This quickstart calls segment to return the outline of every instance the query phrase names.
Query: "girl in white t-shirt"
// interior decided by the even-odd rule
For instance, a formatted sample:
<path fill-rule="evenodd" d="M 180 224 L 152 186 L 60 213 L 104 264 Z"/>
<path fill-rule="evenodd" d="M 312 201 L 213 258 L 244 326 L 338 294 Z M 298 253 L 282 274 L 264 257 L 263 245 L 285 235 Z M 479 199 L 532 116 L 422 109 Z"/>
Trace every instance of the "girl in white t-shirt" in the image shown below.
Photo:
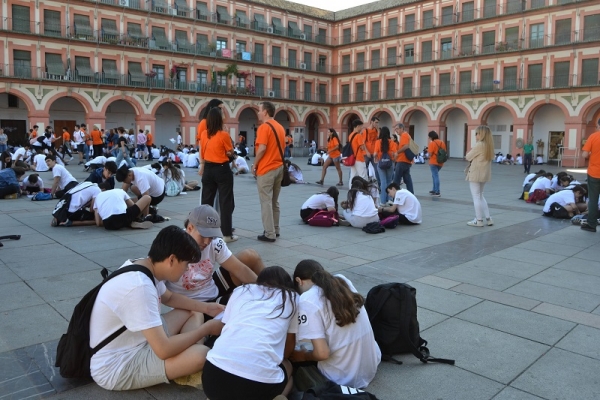
<path fill-rule="evenodd" d="M 294 279 L 297 289 L 301 294 L 298 307 L 298 340 L 311 340 L 313 350 L 295 350 L 290 359 L 295 362 L 316 361 L 318 369 L 324 376 L 337 384 L 361 388 L 367 387 L 377 373 L 377 367 L 381 360 L 381 352 L 375 340 L 368 316 L 364 307 L 364 299 L 356 290 L 350 281 L 342 275 L 331 276 L 316 260 L 303 260 L 297 266 L 294 272 Z"/>
<path fill-rule="evenodd" d="M 305 202 L 302 206 L 300 212 L 300 216 L 305 223 L 308 223 L 308 219 L 315 213 L 322 210 L 337 211 L 338 205 L 339 190 L 334 186 L 330 186 L 326 192 L 313 195 L 308 199 Z"/>
<path fill-rule="evenodd" d="M 291 365 L 286 359 L 291 353 L 295 345 L 295 337 L 298 329 L 297 298 L 292 279 L 282 267 L 266 267 L 258 276 L 255 284 L 247 284 L 234 290 L 223 315 L 224 327 L 220 336 L 208 353 L 203 372 L 203 388 L 206 396 L 212 400 L 259 400 L 272 399 L 281 394 L 285 395 L 290 391 L 292 384 L 290 379 Z"/>
<path fill-rule="evenodd" d="M 372 222 L 379 222 L 378 211 L 373 197 L 370 195 L 369 190 L 368 182 L 362 178 L 356 177 L 352 180 L 352 186 L 348 193 L 347 201 L 343 201 L 341 205 L 343 209 L 342 213 L 343 219 L 340 217 L 340 225 L 350 225 L 354 227 L 361 228 Z"/>
<path fill-rule="evenodd" d="M 284 163 L 284 167 L 288 169 L 289 174 L 291 182 L 294 183 L 301 184 L 305 183 L 303 180 L 303 176 L 301 168 L 297 165 L 291 162 L 290 160 L 286 159 Z"/>

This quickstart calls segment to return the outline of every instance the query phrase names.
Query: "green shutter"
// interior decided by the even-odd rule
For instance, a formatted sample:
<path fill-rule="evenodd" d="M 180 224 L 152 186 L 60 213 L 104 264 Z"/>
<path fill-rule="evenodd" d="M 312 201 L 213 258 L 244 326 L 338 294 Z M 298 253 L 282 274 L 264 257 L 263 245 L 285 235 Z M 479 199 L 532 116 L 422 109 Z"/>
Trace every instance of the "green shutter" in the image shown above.
<path fill-rule="evenodd" d="M 65 75 L 65 69 L 62 58 L 62 54 L 45 53 L 45 62 L 48 75 L 54 75 L 61 76 Z"/>

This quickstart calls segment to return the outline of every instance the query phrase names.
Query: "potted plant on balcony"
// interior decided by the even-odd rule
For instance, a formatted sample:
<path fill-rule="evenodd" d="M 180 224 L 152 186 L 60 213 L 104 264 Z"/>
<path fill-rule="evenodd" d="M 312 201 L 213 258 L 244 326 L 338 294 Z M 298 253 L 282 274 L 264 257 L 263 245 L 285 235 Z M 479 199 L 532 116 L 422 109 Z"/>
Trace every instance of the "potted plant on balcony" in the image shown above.
<path fill-rule="evenodd" d="M 171 81 L 173 88 L 176 88 L 177 82 L 177 65 L 173 64 L 169 72 L 169 77 Z"/>
<path fill-rule="evenodd" d="M 209 53 L 211 57 L 216 57 L 217 53 L 216 54 L 217 49 L 217 45 L 216 42 L 211 42 L 208 46 Z"/>

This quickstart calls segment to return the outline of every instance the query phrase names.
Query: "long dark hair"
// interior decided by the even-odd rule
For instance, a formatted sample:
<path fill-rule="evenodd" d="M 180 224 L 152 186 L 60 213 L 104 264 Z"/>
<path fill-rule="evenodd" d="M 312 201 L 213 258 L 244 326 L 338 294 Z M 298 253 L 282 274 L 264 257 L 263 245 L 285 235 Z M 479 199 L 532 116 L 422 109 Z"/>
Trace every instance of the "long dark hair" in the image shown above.
<path fill-rule="evenodd" d="M 203 116 L 202 114 L 201 119 L 205 119 L 207 118 L 209 113 L 212 109 L 217 108 L 223 103 L 221 100 L 217 99 L 214 99 L 210 100 L 204 111 Z"/>
<path fill-rule="evenodd" d="M 221 111 L 219 108 L 214 108 L 209 111 L 207 119 L 207 127 L 208 137 L 210 138 L 216 134 L 219 131 L 223 129 L 223 119 Z"/>
<path fill-rule="evenodd" d="M 313 283 L 321 288 L 324 296 L 329 302 L 336 321 L 336 324 L 341 327 L 355 322 L 361 308 L 364 304 L 364 298 L 359 294 L 353 292 L 342 278 L 336 277 L 325 271 L 321 264 L 314 260 L 307 259 L 300 262 L 296 267 L 294 273 L 294 280 L 297 278 L 304 280 L 310 279 Z"/>
<path fill-rule="evenodd" d="M 278 289 L 281 292 L 282 300 L 281 304 L 275 308 L 272 312 L 280 311 L 278 315 L 272 318 L 277 318 L 283 315 L 287 299 L 290 299 L 292 306 L 290 313 L 283 318 L 289 319 L 295 312 L 296 304 L 296 298 L 297 294 L 295 290 L 294 283 L 288 272 L 278 265 L 265 268 L 259 273 L 255 284 L 261 286 L 274 289 Z M 269 299 L 276 295 L 277 291 L 271 291 L 267 298 L 266 296 L 261 299 Z"/>
<path fill-rule="evenodd" d="M 289 159 L 285 159 L 284 162 L 286 169 L 289 169 L 290 166 L 293 166 L 296 170 L 301 172 L 302 171 L 300 167 L 296 164 L 291 162 Z"/>
<path fill-rule="evenodd" d="M 170 173 L 171 177 L 170 178 L 174 181 L 178 182 L 181 178 L 181 174 L 180 170 L 173 165 L 171 159 L 169 158 L 165 158 L 162 162 L 162 166 L 166 168 Z"/>
<path fill-rule="evenodd" d="M 339 190 L 334 186 L 330 186 L 325 193 L 326 194 L 333 198 L 336 211 L 338 208 L 338 204 Z"/>
<path fill-rule="evenodd" d="M 353 209 L 354 205 L 358 192 L 361 192 L 366 195 L 370 195 L 369 190 L 369 183 L 363 177 L 355 176 L 351 182 L 351 188 L 348 192 L 347 197 L 347 201 L 349 209 Z"/>
<path fill-rule="evenodd" d="M 338 143 L 341 143 L 339 137 L 337 133 L 334 128 L 329 128 L 329 132 L 333 133 L 332 134 L 329 138 L 328 136 L 328 142 L 334 138 L 336 138 L 338 141 Z"/>
<path fill-rule="evenodd" d="M 388 153 L 389 149 L 390 132 L 388 127 L 381 127 L 380 129 L 379 138 L 381 141 L 381 149 L 382 153 Z"/>
<path fill-rule="evenodd" d="M 12 163 L 12 154 L 7 150 L 3 152 L 2 151 L 0 162 L 0 169 L 4 169 L 10 167 Z M 9 164 L 5 164 L 5 162 L 6 158 L 10 158 L 10 160 Z"/>

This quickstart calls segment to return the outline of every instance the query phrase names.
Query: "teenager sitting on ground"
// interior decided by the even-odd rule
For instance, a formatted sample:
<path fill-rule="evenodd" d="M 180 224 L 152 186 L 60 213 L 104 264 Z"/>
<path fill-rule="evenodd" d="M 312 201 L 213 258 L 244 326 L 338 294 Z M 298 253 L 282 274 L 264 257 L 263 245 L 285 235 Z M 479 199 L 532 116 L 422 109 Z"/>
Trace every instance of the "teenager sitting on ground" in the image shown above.
<path fill-rule="evenodd" d="M 112 189 L 97 194 L 93 203 L 93 209 L 95 213 L 95 221 L 97 226 L 103 226 L 107 230 L 118 230 L 125 227 L 129 227 L 135 229 L 148 229 L 152 227 L 153 223 L 145 220 L 151 200 L 150 196 L 146 195 L 139 197 L 135 203 L 131 200 L 125 191 L 121 189 Z"/>
<path fill-rule="evenodd" d="M 147 169 L 141 167 L 129 168 L 126 166 L 122 166 L 117 171 L 116 176 L 116 180 L 123 183 L 122 188 L 125 192 L 130 189 L 138 198 L 147 195 L 151 197 L 151 205 L 156 206 L 165 198 L 165 181 Z"/>
<path fill-rule="evenodd" d="M 325 210 L 330 211 L 338 211 L 338 204 L 339 190 L 335 186 L 331 186 L 324 192 L 315 194 L 305 201 L 301 208 L 300 213 L 301 219 L 307 224 L 309 218 L 319 211 Z"/>
<path fill-rule="evenodd" d="M 44 191 L 44 186 L 43 181 L 38 174 L 31 174 L 25 177 L 24 177 L 21 185 L 23 194 L 31 194 Z"/>
<path fill-rule="evenodd" d="M 522 165 L 523 163 L 523 159 L 521 155 L 522 154 L 518 154 L 516 155 L 515 164 L 518 165 Z"/>
<path fill-rule="evenodd" d="M 393 199 L 393 204 L 390 206 L 381 206 L 377 209 L 381 214 L 381 219 L 396 214 L 400 216 L 398 223 L 402 225 L 414 225 L 422 223 L 422 212 L 420 203 L 416 197 L 406 189 L 401 189 L 397 183 L 391 182 L 386 189 L 388 196 Z"/>
<path fill-rule="evenodd" d="M 562 177 L 561 177 L 559 181 L 559 185 L 557 191 L 568 189 L 572 189 L 577 185 L 581 185 L 581 183 L 575 179 L 574 178 L 574 177 L 570 175 L 566 175 Z"/>
<path fill-rule="evenodd" d="M 340 220 L 340 225 L 351 226 L 358 228 L 362 228 L 372 222 L 379 222 L 378 212 L 373 199 L 369 193 L 369 189 L 367 184 L 365 184 L 366 180 L 353 179 L 351 189 L 348 191 L 347 200 L 341 202 L 343 220 L 341 217 Z"/>
<path fill-rule="evenodd" d="M 233 154 L 234 159 L 231 164 L 231 168 L 232 172 L 236 175 L 241 174 L 246 174 L 249 172 L 249 168 L 247 163 L 245 159 L 237 153 Z"/>
<path fill-rule="evenodd" d="M 114 176 L 117 171 L 117 164 L 113 161 L 107 161 L 104 166 L 96 169 L 91 173 L 85 181 L 100 184 L 105 183 L 107 190 L 114 189 L 115 185 L 115 181 Z"/>
<path fill-rule="evenodd" d="M 14 154 L 12 154 L 12 167 L 20 167 L 26 170 L 30 170 L 30 166 L 27 163 L 28 158 L 31 156 L 30 148 L 30 144 L 26 143 L 24 146 L 19 148 L 15 150 Z"/>
<path fill-rule="evenodd" d="M 293 163 L 288 159 L 285 159 L 284 164 L 284 168 L 287 168 L 289 173 L 290 181 L 293 183 L 300 184 L 304 184 L 302 171 L 300 167 L 297 165 Z"/>
<path fill-rule="evenodd" d="M 101 387 L 108 390 L 131 390 L 148 387 L 202 371 L 209 348 L 201 344 L 206 336 L 219 333 L 221 325 L 216 321 L 203 323 L 203 313 L 215 316 L 224 309 L 220 305 L 197 302 L 166 290 L 164 282 L 178 279 L 187 268 L 188 263 L 198 261 L 199 248 L 196 243 L 178 227 L 170 226 L 161 230 L 153 242 L 146 258 L 126 261 L 123 266 L 137 264 L 147 268 L 155 278 L 152 282 L 143 272 L 129 272 L 116 277 L 105 284 L 99 292 L 91 314 L 90 327 L 90 346 L 94 347 L 122 326 L 128 329 L 92 356 L 90 366 L 92 378 Z M 160 315 L 161 304 L 172 307 L 171 311 Z"/>
<path fill-rule="evenodd" d="M 48 166 L 45 161 L 47 155 L 43 152 L 41 152 L 36 154 L 33 158 L 33 163 L 32 161 L 31 169 L 37 172 L 46 172 L 50 170 Z"/>
<path fill-rule="evenodd" d="M 528 193 L 531 187 L 536 180 L 540 177 L 546 173 L 545 170 L 539 170 L 539 171 L 535 173 L 531 173 L 527 175 L 523 182 L 523 188 L 521 197 L 519 199 L 523 200 L 526 192 Z"/>
<path fill-rule="evenodd" d="M 527 201 L 529 203 L 536 203 L 542 204 L 542 201 L 546 199 L 553 191 L 551 188 L 551 181 L 553 177 L 553 173 L 545 173 L 534 182 L 529 190 L 529 197 Z"/>
<path fill-rule="evenodd" d="M 172 291 L 200 301 L 215 302 L 226 304 L 234 288 L 243 284 L 255 282 L 257 274 L 264 269 L 263 261 L 256 251 L 252 249 L 245 249 L 234 255 L 228 248 L 226 243 L 222 238 L 221 223 L 219 215 L 214 208 L 208 205 L 202 205 L 192 210 L 184 224 L 186 232 L 192 237 L 200 247 L 201 252 L 199 261 L 192 263 L 178 281 L 167 282 L 167 287 Z"/>
<path fill-rule="evenodd" d="M 64 166 L 57 164 L 55 156 L 48 155 L 50 156 L 46 156 L 45 161 L 48 167 L 52 170 L 53 178 L 54 178 L 51 193 L 53 197 L 58 199 L 62 198 L 67 191 L 76 186 L 77 186 L 78 182 L 70 173 Z"/>
<path fill-rule="evenodd" d="M 165 185 L 168 181 L 173 180 L 177 184 L 181 192 L 200 190 L 200 185 L 199 187 L 198 181 L 191 181 L 187 182 L 185 179 L 185 173 L 178 165 L 174 165 L 171 160 L 167 159 L 162 161 L 162 178 L 165 182 Z"/>
<path fill-rule="evenodd" d="M 581 186 L 577 185 L 572 190 L 566 189 L 553 194 L 547 199 L 543 209 L 543 216 L 552 217 L 562 219 L 569 219 L 576 215 L 584 213 L 587 211 L 587 205 L 583 199 L 585 194 L 584 190 Z"/>
<path fill-rule="evenodd" d="M 0 170 L 1 170 L 12 167 L 12 155 L 8 150 L 1 152 L 0 159 Z"/>
<path fill-rule="evenodd" d="M 13 168 L 7 168 L 0 171 L 0 199 L 4 199 L 6 195 L 7 196 L 20 193 L 20 186 L 19 182 L 22 178 L 25 173 L 24 169 L 20 167 L 15 167 Z"/>
<path fill-rule="evenodd" d="M 296 302 L 297 295 L 294 289 L 294 282 L 287 272 L 278 265 L 264 269 L 258 276 L 255 284 L 247 284 L 234 290 L 222 319 L 224 326 L 221 335 L 207 355 L 207 359 L 203 372 L 203 388 L 206 396 L 212 400 L 271 400 L 281 394 L 287 395 L 292 387 L 292 366 L 286 359 L 293 352 L 298 325 L 298 316 Z"/>
<path fill-rule="evenodd" d="M 67 216 L 66 220 L 57 220 L 57 218 L 53 217 L 50 225 L 54 227 L 87 226 L 96 225 L 95 216 L 93 209 L 93 203 L 94 199 L 105 187 L 100 187 L 96 184 L 89 182 L 83 182 L 65 193 L 70 194 L 71 198 L 69 204 Z"/>
<path fill-rule="evenodd" d="M 297 289 L 301 294 L 298 307 L 298 340 L 311 340 L 313 350 L 295 350 L 290 358 L 294 362 L 316 361 L 318 370 L 328 379 L 340 385 L 362 388 L 367 387 L 374 377 L 381 359 L 381 352 L 375 340 L 368 316 L 364 306 L 364 299 L 356 290 L 350 281 L 342 275 L 332 276 L 315 260 L 303 260 L 297 266 L 294 272 L 294 279 Z"/>

